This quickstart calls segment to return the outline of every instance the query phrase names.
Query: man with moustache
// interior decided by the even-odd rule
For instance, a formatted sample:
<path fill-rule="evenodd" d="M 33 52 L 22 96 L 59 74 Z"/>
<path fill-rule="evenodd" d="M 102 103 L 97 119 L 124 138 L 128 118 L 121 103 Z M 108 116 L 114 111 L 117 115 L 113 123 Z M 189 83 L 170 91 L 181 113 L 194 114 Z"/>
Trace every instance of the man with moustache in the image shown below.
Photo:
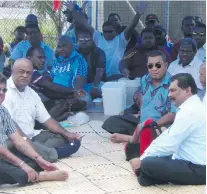
<path fill-rule="evenodd" d="M 169 183 L 185 185 L 206 185 L 206 126 L 205 109 L 202 103 L 196 94 L 197 94 L 197 87 L 192 75 L 185 73 L 181 73 L 172 77 L 172 81 L 169 88 L 169 97 L 173 103 L 177 108 L 176 115 L 174 123 L 152 142 L 150 146 L 145 151 L 140 158 L 136 158 L 131 161 L 132 170 L 139 169 L 138 180 L 139 184 L 143 186 L 149 186 L 157 184 L 167 184 Z"/>

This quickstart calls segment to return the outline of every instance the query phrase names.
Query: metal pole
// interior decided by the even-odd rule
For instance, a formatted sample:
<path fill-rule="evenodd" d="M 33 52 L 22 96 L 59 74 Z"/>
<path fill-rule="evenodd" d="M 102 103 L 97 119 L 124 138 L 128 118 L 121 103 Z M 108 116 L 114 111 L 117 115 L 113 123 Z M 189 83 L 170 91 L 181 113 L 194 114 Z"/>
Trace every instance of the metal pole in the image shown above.
<path fill-rule="evenodd" d="M 99 6 L 98 8 L 99 3 L 98 0 L 96 0 L 96 30 L 98 30 L 98 15 L 99 13 L 98 14 Z"/>
<path fill-rule="evenodd" d="M 169 33 L 169 0 L 166 0 L 165 3 L 165 28 L 168 35 Z"/>
<path fill-rule="evenodd" d="M 90 0 L 88 2 L 88 12 L 89 24 L 92 25 L 92 1 Z"/>

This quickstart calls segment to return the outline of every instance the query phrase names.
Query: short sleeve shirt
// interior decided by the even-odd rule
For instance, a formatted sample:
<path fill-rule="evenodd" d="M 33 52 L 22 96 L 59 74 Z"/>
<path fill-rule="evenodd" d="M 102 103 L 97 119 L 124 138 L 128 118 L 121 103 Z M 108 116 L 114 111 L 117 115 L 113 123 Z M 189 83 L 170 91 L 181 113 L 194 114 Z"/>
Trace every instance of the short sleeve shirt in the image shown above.
<path fill-rule="evenodd" d="M 101 68 L 105 70 L 106 60 L 105 54 L 103 50 L 97 47 L 96 47 L 94 48 L 93 48 L 92 52 L 91 52 L 87 55 L 82 54 L 86 60 L 88 64 L 88 75 L 87 79 L 88 83 L 93 83 L 96 75 L 96 72 L 97 68 Z M 79 52 L 80 54 L 82 53 L 80 52 Z"/>
<path fill-rule="evenodd" d="M 101 48 L 105 53 L 106 57 L 106 76 L 108 77 L 114 74 L 120 74 L 119 67 L 119 62 L 122 58 L 126 49 L 126 47 L 129 41 L 128 42 L 125 38 L 124 32 L 123 32 L 115 37 L 113 40 L 109 41 L 105 40 L 103 34 L 97 31 L 95 31 L 93 35 L 93 39 L 97 47 Z"/>
<path fill-rule="evenodd" d="M 25 58 L 27 53 L 27 52 L 31 46 L 30 42 L 28 40 L 24 40 L 17 44 L 15 48 L 11 54 L 10 59 L 15 60 L 19 59 L 20 58 Z M 48 67 L 50 67 L 54 58 L 54 53 L 52 49 L 46 44 L 43 42 L 41 42 L 40 45 L 43 50 L 44 50 L 46 58 L 46 60 L 45 64 L 44 69 L 48 69 Z"/>
<path fill-rule="evenodd" d="M 78 54 L 76 50 L 73 50 L 73 51 L 69 57 L 68 58 L 58 57 L 53 61 L 51 76 L 53 80 L 53 83 L 59 84 L 66 87 L 74 88 L 76 76 L 80 76 L 87 77 L 88 73 L 88 65 L 86 61 L 82 55 Z"/>
<path fill-rule="evenodd" d="M 169 112 L 171 112 L 175 113 L 177 108 L 173 106 L 170 101 L 168 95 L 168 90 L 170 83 L 170 79 L 171 77 L 169 73 L 166 73 L 161 82 L 160 85 L 155 88 L 152 84 L 152 80 L 149 74 L 146 75 L 141 78 L 140 86 L 139 89 L 139 93 L 140 91 L 142 97 L 141 102 L 141 106 L 140 111 L 141 113 L 140 118 L 140 122 L 144 122 L 146 119 L 151 118 L 156 121 L 160 119 L 162 117 Z"/>
<path fill-rule="evenodd" d="M 8 138 L 8 136 L 15 132 L 16 132 L 16 128 L 8 111 L 4 106 L 0 105 L 0 146 L 5 147 L 6 147 L 6 141 Z"/>
<path fill-rule="evenodd" d="M 35 130 L 34 128 L 35 124 L 35 120 L 40 121 L 38 122 L 43 123 L 47 121 L 51 117 L 44 106 L 44 105 L 41 100 L 37 93 L 31 88 L 28 85 L 23 92 L 19 92 L 14 83 L 12 77 L 10 77 L 7 81 L 7 87 L 8 89 L 4 102 L 1 104 L 7 108 L 13 120 L 18 124 L 20 128 L 28 138 L 32 138 L 37 135 L 42 131 L 40 130 Z"/>

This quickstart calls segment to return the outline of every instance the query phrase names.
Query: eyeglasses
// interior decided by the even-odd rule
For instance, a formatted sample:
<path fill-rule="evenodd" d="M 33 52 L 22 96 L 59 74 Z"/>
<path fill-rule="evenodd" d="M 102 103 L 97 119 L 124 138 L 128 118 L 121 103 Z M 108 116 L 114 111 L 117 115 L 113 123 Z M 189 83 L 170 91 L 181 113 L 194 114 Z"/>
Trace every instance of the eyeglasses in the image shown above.
<path fill-rule="evenodd" d="M 194 36 L 198 36 L 202 37 L 206 35 L 205 33 L 199 33 L 193 32 L 192 35 Z"/>
<path fill-rule="evenodd" d="M 103 33 L 111 33 L 115 31 L 113 30 L 107 30 L 109 31 L 105 30 L 104 29 Z"/>
<path fill-rule="evenodd" d="M 153 69 L 154 66 L 159 69 L 163 66 L 162 65 L 158 63 L 154 64 L 156 65 L 150 64 L 148 65 L 148 69 Z"/>
<path fill-rule="evenodd" d="M 79 38 L 78 42 L 79 41 L 91 41 L 93 39 L 89 38 Z"/>
<path fill-rule="evenodd" d="M 7 88 L 0 88 L 0 92 L 5 94 L 7 92 Z"/>

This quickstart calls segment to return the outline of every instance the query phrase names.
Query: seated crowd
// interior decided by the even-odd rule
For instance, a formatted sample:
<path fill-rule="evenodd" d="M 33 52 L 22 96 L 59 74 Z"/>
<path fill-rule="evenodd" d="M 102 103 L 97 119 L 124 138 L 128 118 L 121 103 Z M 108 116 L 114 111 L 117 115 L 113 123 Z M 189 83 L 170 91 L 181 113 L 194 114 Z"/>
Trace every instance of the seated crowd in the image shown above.
<path fill-rule="evenodd" d="M 134 104 L 125 110 L 123 115 L 110 116 L 104 123 L 102 128 L 111 133 L 111 142 L 116 143 L 125 143 L 126 160 L 130 162 L 132 169 L 138 178 L 139 184 L 143 186 L 171 183 L 189 185 L 201 185 L 206 183 L 206 122 L 205 114 L 206 92 L 206 25 L 196 16 L 187 16 L 183 18 L 181 29 L 184 35 L 178 42 L 172 43 L 166 31 L 160 23 L 158 17 L 154 14 L 147 15 L 145 22 L 146 26 L 139 35 L 135 28 L 147 7 L 147 2 L 141 2 L 136 8 L 136 14 L 128 26 L 123 26 L 119 15 L 115 13 L 110 14 L 102 27 L 102 32 L 97 31 L 89 24 L 87 15 L 83 9 L 70 2 L 64 12 L 68 22 L 72 24 L 65 34 L 59 37 L 54 50 L 44 42 L 44 37 L 39 29 L 37 17 L 33 14 L 28 15 L 25 21 L 25 26 L 17 26 L 14 31 L 14 40 L 10 43 L 4 44 L 0 37 L 0 108 L 1 119 L 0 136 L 0 184 L 14 184 L 25 185 L 30 182 L 61 180 L 67 180 L 68 174 L 63 170 L 58 170 L 54 163 L 59 159 L 68 157 L 78 151 L 81 145 L 81 138 L 78 134 L 69 132 L 58 123 L 64 120 L 74 112 L 86 110 L 93 99 L 102 97 L 101 88 L 105 82 L 116 81 L 123 77 L 133 80 L 140 77 L 140 85 L 134 95 Z M 6 57 L 9 62 L 5 67 Z"/>

